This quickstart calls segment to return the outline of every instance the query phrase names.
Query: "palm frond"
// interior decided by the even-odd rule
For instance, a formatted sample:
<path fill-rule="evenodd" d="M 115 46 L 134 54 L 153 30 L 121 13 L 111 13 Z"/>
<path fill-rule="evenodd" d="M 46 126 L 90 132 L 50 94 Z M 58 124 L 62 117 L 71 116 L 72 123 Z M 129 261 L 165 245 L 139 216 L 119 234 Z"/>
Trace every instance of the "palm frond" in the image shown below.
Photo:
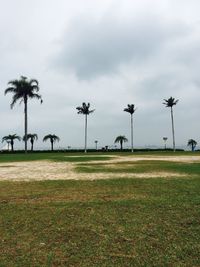
<path fill-rule="evenodd" d="M 60 140 L 60 138 L 54 134 L 50 134 L 46 135 L 43 139 L 44 142 L 48 140 L 49 138 L 51 142 L 57 142 L 55 141 L 59 142 Z"/>
<path fill-rule="evenodd" d="M 11 140 L 10 141 L 17 139 L 19 141 L 21 141 L 21 137 L 15 134 L 11 135 L 12 134 L 5 136 L 2 138 L 2 142 L 7 141 Z"/>
<path fill-rule="evenodd" d="M 121 136 L 117 136 L 114 142 L 115 143 L 124 142 L 128 142 L 128 140 L 125 136 L 119 135 Z"/>
<path fill-rule="evenodd" d="M 86 104 L 84 101 L 82 104 L 82 106 L 79 106 L 75 108 L 78 110 L 78 114 L 80 114 L 89 115 L 89 114 L 94 112 L 95 110 L 96 109 L 91 110 L 89 109 L 90 107 L 90 103 Z"/>

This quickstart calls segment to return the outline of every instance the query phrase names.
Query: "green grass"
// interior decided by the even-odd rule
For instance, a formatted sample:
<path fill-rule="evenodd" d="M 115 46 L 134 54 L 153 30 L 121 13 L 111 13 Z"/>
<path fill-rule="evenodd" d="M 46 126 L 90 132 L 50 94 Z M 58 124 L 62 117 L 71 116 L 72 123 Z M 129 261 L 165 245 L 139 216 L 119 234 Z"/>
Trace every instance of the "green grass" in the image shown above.
<path fill-rule="evenodd" d="M 23 154 L 19 153 L 21 154 L 4 154 L 0 155 L 0 163 L 13 162 L 29 161 L 42 160 L 64 161 L 69 162 L 86 162 L 94 160 L 99 160 L 97 161 L 104 160 L 108 160 L 112 157 L 105 155 L 107 154 L 93 153 L 86 153 L 88 154 L 80 153 L 28 153 L 27 155 Z"/>
<path fill-rule="evenodd" d="M 150 161 L 137 162 L 133 167 L 126 162 L 111 170 L 127 172 L 127 179 L 120 179 L 89 181 L 50 181 L 28 182 L 0 182 L 0 267 L 31 266 L 35 267 L 48 266 L 104 267 L 173 266 L 200 266 L 200 190 L 199 163 L 185 164 Z M 136 171 L 141 172 L 152 171 L 172 171 L 186 173 L 185 178 L 165 179 L 160 178 L 148 179 L 128 179 L 128 173 Z M 95 171 L 98 166 L 106 173 L 110 171 L 109 167 L 100 163 L 95 165 L 91 163 L 81 162 L 81 158 L 74 158 L 79 165 L 80 171 Z M 31 160 L 42 159 L 63 160 L 63 154 L 55 154 L 29 155 Z M 0 162 L 10 162 L 10 155 L 1 155 Z M 24 155 L 12 155 L 19 160 L 25 160 Z M 92 158 L 86 156 L 85 161 Z"/>
<path fill-rule="evenodd" d="M 49 153 L 32 153 L 30 152 L 26 155 L 22 153 L 18 153 L 14 154 L 10 153 L 6 154 L 0 154 L 0 163 L 7 162 L 24 161 L 45 160 L 66 161 L 80 162 L 84 161 L 99 160 L 112 159 L 111 155 L 116 156 L 116 155 L 121 156 L 146 156 L 150 155 L 151 156 L 180 156 L 178 155 L 187 156 L 191 155 L 194 156 L 200 156 L 200 152 L 184 152 L 180 151 L 182 152 L 175 152 L 177 153 L 171 152 L 137 152 L 133 153 L 125 152 L 103 152 L 105 153 L 98 152 L 86 153 L 88 154 L 82 153 L 61 153 L 57 152 Z"/>
<path fill-rule="evenodd" d="M 96 173 L 100 172 L 109 173 L 139 173 L 160 172 L 171 172 L 176 173 L 187 174 L 200 175 L 200 164 L 198 163 L 183 163 L 179 162 L 159 161 L 154 161 L 156 160 L 148 161 L 143 160 L 141 161 L 130 162 L 126 162 L 114 163 L 116 164 L 110 166 L 110 163 L 103 163 L 87 164 L 81 163 L 77 165 L 76 169 L 78 172 L 89 173 Z"/>

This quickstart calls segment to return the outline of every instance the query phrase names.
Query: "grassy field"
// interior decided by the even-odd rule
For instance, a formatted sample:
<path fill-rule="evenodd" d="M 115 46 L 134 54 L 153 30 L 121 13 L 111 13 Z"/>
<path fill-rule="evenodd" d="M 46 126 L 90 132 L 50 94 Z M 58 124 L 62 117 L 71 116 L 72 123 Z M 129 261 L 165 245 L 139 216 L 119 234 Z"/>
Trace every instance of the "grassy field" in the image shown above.
<path fill-rule="evenodd" d="M 138 161 L 131 166 L 130 162 L 119 163 L 114 166 L 101 162 L 101 160 L 110 159 L 109 154 L 99 157 L 95 154 L 84 156 L 72 157 L 68 154 L 54 153 L 45 154 L 16 155 L 0 155 L 0 163 L 29 160 L 43 160 L 47 159 L 56 161 L 77 162 L 77 171 L 81 173 L 102 172 L 108 173 L 113 172 L 127 172 L 127 178 L 90 181 L 60 181 L 16 182 L 5 181 L 0 182 L 0 267 L 19 266 L 39 267 L 44 266 L 110 267 L 155 266 L 200 266 L 200 163 L 178 163 L 159 161 Z M 151 171 L 171 171 L 185 174 L 184 178 L 176 177 L 170 178 L 136 179 L 129 179 L 129 173 L 136 172 L 148 172 Z M 174 155 L 174 153 L 156 153 L 152 155 Z M 200 155 L 180 152 L 175 155 Z M 99 164 L 93 164 L 90 160 L 98 160 Z M 144 153 L 136 155 L 151 155 Z"/>

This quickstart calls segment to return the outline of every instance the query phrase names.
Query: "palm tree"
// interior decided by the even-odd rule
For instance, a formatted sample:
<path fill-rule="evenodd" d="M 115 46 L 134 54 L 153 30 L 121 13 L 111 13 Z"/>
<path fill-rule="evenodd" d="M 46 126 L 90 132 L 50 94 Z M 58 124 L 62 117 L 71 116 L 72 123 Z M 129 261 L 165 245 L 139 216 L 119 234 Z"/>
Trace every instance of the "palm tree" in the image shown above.
<path fill-rule="evenodd" d="M 172 128 L 173 144 L 173 150 L 175 153 L 175 135 L 174 126 L 173 111 L 173 106 L 177 104 L 179 100 L 175 100 L 175 98 L 171 97 L 168 99 L 164 99 L 164 103 L 163 103 L 166 107 L 170 107 L 171 111 L 171 114 Z"/>
<path fill-rule="evenodd" d="M 15 139 L 19 141 L 21 141 L 21 137 L 15 134 L 11 135 L 8 135 L 3 137 L 2 139 L 2 143 L 5 141 L 10 143 L 11 145 L 11 151 L 14 151 L 14 141 Z"/>
<path fill-rule="evenodd" d="M 135 105 L 133 104 L 129 104 L 128 103 L 127 108 L 124 109 L 124 111 L 129 113 L 131 116 L 131 152 L 132 152 L 134 151 L 133 146 L 133 114 L 136 110 Z"/>
<path fill-rule="evenodd" d="M 85 115 L 85 146 L 84 150 L 86 154 L 87 151 L 87 117 L 89 114 L 94 112 L 94 110 L 90 110 L 90 103 L 86 104 L 84 101 L 82 104 L 83 105 L 76 108 L 78 110 L 78 114 L 82 114 Z"/>
<path fill-rule="evenodd" d="M 191 151 L 194 151 L 195 147 L 196 147 L 197 143 L 194 139 L 189 139 L 187 145 L 191 147 Z"/>
<path fill-rule="evenodd" d="M 46 135 L 43 139 L 43 142 L 47 141 L 49 138 L 51 145 L 51 149 L 53 152 L 53 146 L 56 141 L 59 142 L 60 140 L 60 138 L 54 134 L 50 134 Z"/>
<path fill-rule="evenodd" d="M 36 79 L 32 79 L 28 80 L 26 77 L 22 76 L 21 77 L 19 80 L 12 80 L 8 82 L 9 87 L 5 90 L 5 95 L 8 93 L 12 93 L 13 95 L 12 101 L 11 104 L 11 110 L 19 99 L 20 103 L 24 102 L 24 123 L 25 149 L 25 153 L 27 153 L 27 138 L 28 124 L 27 105 L 29 97 L 31 99 L 35 98 L 37 99 L 42 101 L 41 94 L 40 96 L 37 92 L 39 91 L 39 85 L 37 80 Z"/>
<path fill-rule="evenodd" d="M 121 151 L 123 148 L 123 144 L 124 142 L 128 142 L 128 140 L 125 136 L 119 135 L 121 136 L 117 136 L 114 143 L 120 143 Z"/>
<path fill-rule="evenodd" d="M 33 149 L 34 141 L 38 140 L 38 138 L 37 134 L 27 134 L 27 142 L 30 138 L 31 147 L 31 151 L 33 151 Z M 25 135 L 23 138 L 23 141 L 25 141 Z"/>

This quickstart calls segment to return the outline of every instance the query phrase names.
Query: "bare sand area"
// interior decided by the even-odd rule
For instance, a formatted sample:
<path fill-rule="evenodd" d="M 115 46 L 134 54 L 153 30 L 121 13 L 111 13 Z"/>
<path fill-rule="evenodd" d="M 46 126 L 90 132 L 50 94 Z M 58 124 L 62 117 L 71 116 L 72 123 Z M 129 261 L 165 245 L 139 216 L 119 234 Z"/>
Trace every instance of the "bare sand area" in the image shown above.
<path fill-rule="evenodd" d="M 133 155 L 135 156 L 116 156 L 112 159 L 109 159 L 109 163 L 116 163 L 125 162 L 144 161 L 166 161 L 187 163 L 191 163 L 200 162 L 200 156 L 153 156 L 149 155 L 141 156 L 137 156 Z M 108 161 L 102 160 L 101 159 L 101 163 L 105 163 L 106 161 L 108 164 Z M 92 161 L 92 163 L 99 163 L 99 161 Z"/>
<path fill-rule="evenodd" d="M 94 180 L 98 179 L 121 178 L 125 177 L 134 178 L 152 178 L 161 177 L 165 178 L 170 177 L 183 177 L 186 175 L 182 174 L 169 172 L 129 173 L 106 173 L 102 172 L 94 173 L 84 173 L 76 172 L 75 169 L 78 163 L 76 162 L 57 162 L 45 160 L 40 161 L 3 163 L 0 164 L 0 180 L 22 181 L 41 180 L 71 180 L 69 179 L 78 180 Z M 92 164 L 102 164 L 106 163 L 106 167 L 108 163 L 113 166 L 115 163 L 126 162 L 130 165 L 133 161 L 169 161 L 176 162 L 189 163 L 200 162 L 200 156 L 136 156 L 119 156 L 108 160 L 92 161 L 84 163 L 89 165 Z"/>

